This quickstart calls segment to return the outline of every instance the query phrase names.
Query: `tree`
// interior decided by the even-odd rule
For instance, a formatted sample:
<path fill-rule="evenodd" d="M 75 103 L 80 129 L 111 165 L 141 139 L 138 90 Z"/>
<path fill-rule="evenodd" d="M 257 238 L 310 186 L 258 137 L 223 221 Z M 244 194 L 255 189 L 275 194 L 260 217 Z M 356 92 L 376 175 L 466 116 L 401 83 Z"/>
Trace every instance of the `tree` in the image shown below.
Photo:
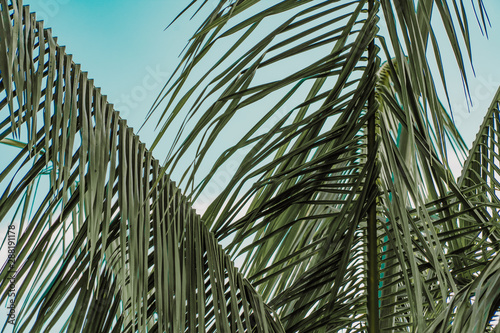
<path fill-rule="evenodd" d="M 442 81 L 444 73 L 436 36 L 430 23 L 433 11 L 442 21 L 467 87 L 461 44 L 471 53 L 464 2 L 414 1 L 284 1 L 275 3 L 248 1 L 221 1 L 193 37 L 173 78 L 168 82 L 154 109 L 166 102 L 160 133 L 152 149 L 182 113 L 186 119 L 162 167 L 88 78 L 20 1 L 1 2 L 1 46 L 2 108 L 10 113 L 2 125 L 0 140 L 22 149 L 0 173 L 5 190 L 0 200 L 1 221 L 13 220 L 8 233 L 18 240 L 5 243 L 12 253 L 0 274 L 0 300 L 23 304 L 11 317 L 19 331 L 46 331 L 59 330 L 92 332 L 173 331 L 243 331 L 276 332 L 413 331 L 417 332 L 493 330 L 498 316 L 500 298 L 498 249 L 497 144 L 499 92 L 491 107 L 458 181 L 453 178 L 446 159 L 450 149 L 465 154 L 466 148 L 450 116 L 439 101 L 428 58 L 433 56 Z M 198 171 L 228 124 L 247 110 L 265 110 L 239 141 L 222 153 L 193 191 Z M 202 217 L 197 216 L 190 206 L 225 164 L 243 150 L 242 161 L 230 180 Z M 176 186 L 167 175 L 194 151 L 194 160 Z M 209 53 L 220 51 L 224 45 L 229 48 L 201 78 L 197 69 Z M 485 30 L 487 19 L 482 2 L 478 1 L 477 15 Z M 378 25 L 387 27 L 388 42 L 378 34 Z M 232 260 L 244 256 L 240 271 Z M 275 69 L 293 62 L 294 68 L 282 71 Z M 457 35 L 453 19 L 459 23 L 462 38 Z M 47 189 L 41 196 L 38 182 Z M 47 173 L 50 181 L 38 180 Z M 187 135 L 182 132 L 194 121 Z"/>

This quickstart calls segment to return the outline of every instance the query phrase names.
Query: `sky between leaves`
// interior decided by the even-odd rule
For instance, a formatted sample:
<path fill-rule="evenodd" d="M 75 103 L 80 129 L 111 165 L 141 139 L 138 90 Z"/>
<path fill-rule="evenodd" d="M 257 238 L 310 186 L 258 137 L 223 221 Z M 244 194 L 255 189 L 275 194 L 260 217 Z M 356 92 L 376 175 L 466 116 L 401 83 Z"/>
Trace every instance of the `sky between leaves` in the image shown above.
<path fill-rule="evenodd" d="M 187 13 L 166 30 L 164 29 L 191 0 L 144 0 L 140 2 L 129 0 L 25 0 L 24 5 L 30 5 L 31 11 L 36 13 L 37 19 L 46 21 L 43 26 L 52 28 L 53 35 L 58 37 L 58 45 L 66 45 L 66 52 L 73 55 L 74 62 L 82 64 L 82 70 L 89 72 L 89 78 L 95 78 L 95 84 L 128 122 L 129 126 L 134 128 L 136 133 L 156 98 L 180 60 L 179 56 L 189 39 L 205 17 L 217 4 L 219 0 L 209 0 L 203 9 L 191 20 L 194 9 Z M 500 67 L 495 63 L 500 53 L 500 25 L 496 19 L 500 13 L 500 1 L 486 0 L 485 4 L 492 26 L 489 30 L 489 39 L 482 35 L 471 9 L 469 14 L 475 75 L 467 65 L 472 105 L 468 105 L 451 48 L 447 45 L 445 32 L 438 25 L 434 26 L 438 39 L 446 42 L 439 45 L 444 62 L 454 119 L 469 148 L 500 83 Z M 162 110 L 160 109 L 138 134 L 148 148 L 155 138 L 156 121 Z M 170 131 L 164 138 L 161 143 L 154 151 L 154 156 L 162 162 L 167 154 L 170 144 L 176 133 Z M 237 124 L 227 131 L 222 141 L 221 151 L 235 142 L 243 132 Z M 194 205 L 198 212 L 202 213 L 216 194 L 207 192 Z M 450 163 L 457 177 L 460 172 L 460 165 L 450 156 Z M 171 176 L 174 181 L 179 181 L 183 168 L 181 164 Z M 224 179 L 220 179 L 219 185 L 224 185 Z M 381 34 L 385 30 L 381 21 Z"/>
<path fill-rule="evenodd" d="M 60 45 L 66 45 L 68 53 L 72 54 L 75 62 L 82 64 L 82 69 L 89 72 L 89 77 L 94 78 L 96 84 L 127 120 L 130 126 L 138 129 L 144 120 L 144 116 L 151 106 L 179 60 L 178 56 L 203 17 L 203 11 L 190 21 L 190 12 L 165 31 L 163 30 L 190 1 L 186 0 L 144 0 L 139 3 L 131 0 L 88 0 L 84 1 L 70 0 L 25 0 L 25 4 L 30 5 L 31 10 L 37 13 L 37 18 L 45 20 L 45 27 L 51 27 Z M 489 31 L 489 40 L 482 36 L 474 17 L 470 16 L 474 68 L 476 76 L 469 69 L 470 92 L 473 105 L 468 108 L 459 75 L 454 67 L 451 51 L 447 46 L 442 48 L 443 58 L 447 64 L 448 83 L 455 121 L 466 142 L 470 146 L 493 96 L 500 84 L 500 67 L 494 63 L 500 51 L 500 25 L 495 18 L 500 14 L 500 2 L 492 0 L 484 1 L 493 26 Z M 156 123 L 153 119 L 140 133 L 141 140 L 149 146 L 155 137 L 154 128 Z M 168 147 L 167 139 L 165 144 L 155 151 L 155 157 L 162 161 Z M 214 7 L 217 0 L 210 0 L 206 6 L 205 12 Z M 438 29 L 437 34 L 444 33 Z"/>
<path fill-rule="evenodd" d="M 45 27 L 52 27 L 53 35 L 58 37 L 58 45 L 66 45 L 66 52 L 73 55 L 74 62 L 82 64 L 82 69 L 89 72 L 89 77 L 94 78 L 96 86 L 101 87 L 104 94 L 108 95 L 108 99 L 135 130 L 143 124 L 144 118 L 160 91 L 179 61 L 178 57 L 189 38 L 201 22 L 205 13 L 213 8 L 217 0 L 209 0 L 205 10 L 193 19 L 189 20 L 190 14 L 186 15 L 164 32 L 164 29 L 172 20 L 191 0 L 144 0 L 140 2 L 131 0 L 25 0 L 24 5 L 30 5 L 32 11 L 37 12 L 37 18 L 45 21 Z M 500 0 L 486 0 L 485 4 L 493 27 L 489 28 L 489 40 L 482 36 L 472 16 L 470 17 L 475 77 L 469 69 L 470 94 L 473 104 L 468 108 L 459 75 L 453 64 L 447 67 L 448 82 L 454 118 L 469 148 L 493 96 L 500 84 L 500 67 L 496 62 L 500 53 L 500 24 L 496 19 L 500 14 Z M 150 146 L 155 136 L 154 128 L 156 123 L 153 118 L 140 132 L 141 140 Z M 155 157 L 162 161 L 169 147 L 167 138 L 164 145 L 155 150 Z M 442 55 L 446 62 L 453 63 L 451 50 L 443 46 Z M 0 228 L 0 236 L 2 240 L 7 226 L 3 222 Z M 2 305 L 0 311 L 1 319 L 5 309 Z M 0 259 L 4 259 L 4 253 L 0 253 Z M 436 30 L 437 35 L 444 32 Z"/>

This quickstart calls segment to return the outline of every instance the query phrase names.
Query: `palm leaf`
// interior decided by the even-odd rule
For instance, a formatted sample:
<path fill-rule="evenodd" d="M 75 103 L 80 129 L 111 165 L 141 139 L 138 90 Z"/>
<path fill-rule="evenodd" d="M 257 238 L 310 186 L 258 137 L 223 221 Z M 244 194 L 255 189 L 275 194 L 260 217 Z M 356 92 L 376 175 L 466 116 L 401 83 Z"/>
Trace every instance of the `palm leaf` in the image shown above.
<path fill-rule="evenodd" d="M 499 224 L 499 217 L 498 213 L 500 199 L 498 195 L 498 183 L 500 178 L 496 161 L 498 157 L 498 134 L 500 89 L 494 97 L 471 149 L 458 182 L 463 189 L 468 189 L 463 193 L 479 207 L 479 213 L 490 227 L 481 229 L 481 234 L 473 233 L 469 235 L 470 244 L 462 242 L 462 247 L 454 250 L 455 254 L 462 260 L 470 262 L 471 269 L 461 273 L 462 283 L 460 290 L 455 294 L 444 312 L 430 326 L 429 331 L 453 332 L 466 331 L 483 331 L 488 332 L 498 328 L 499 304 L 500 296 L 498 292 L 498 276 L 500 271 L 498 266 L 499 236 L 498 228 Z M 460 224 L 460 228 L 475 231 L 474 221 L 463 219 Z M 455 323 L 452 327 L 448 324 L 451 320 Z"/>
<path fill-rule="evenodd" d="M 192 164 L 192 170 L 182 170 L 185 189 L 191 187 L 213 148 L 233 119 L 251 110 L 266 110 L 241 140 L 223 152 L 191 194 L 196 199 L 215 181 L 218 172 L 230 172 L 226 165 L 240 154 L 241 162 L 203 215 L 205 221 L 234 257 L 243 256 L 242 270 L 269 304 L 276 309 L 287 331 L 360 331 L 366 329 L 368 288 L 378 290 L 382 330 L 421 331 L 445 310 L 449 298 L 489 263 L 497 245 L 496 239 L 486 236 L 493 227 L 481 211 L 492 201 L 478 203 L 469 194 L 474 188 L 460 188 L 447 168 L 448 146 L 465 156 L 465 145 L 448 114 L 440 102 L 428 63 L 428 55 L 435 58 L 440 76 L 444 80 L 444 72 L 436 36 L 429 21 L 434 7 L 441 18 L 467 88 L 460 38 L 454 28 L 453 15 L 458 20 L 463 41 L 470 54 L 467 20 L 463 11 L 451 12 L 446 2 L 420 1 L 417 9 L 412 1 L 377 1 L 371 9 L 366 1 L 309 3 L 292 1 L 268 4 L 259 2 L 221 1 L 193 37 L 178 69 L 153 109 L 166 102 L 157 143 L 181 114 L 185 116 L 166 163 L 166 172 L 175 172 L 178 165 Z M 367 226 L 377 222 L 379 285 L 377 276 L 366 269 L 373 257 Z M 196 68 L 213 49 L 220 50 L 224 40 L 230 45 L 206 75 L 198 76 Z M 377 36 L 378 14 L 388 32 L 388 40 Z M 376 117 L 376 142 L 370 145 L 368 125 Z M 368 219 L 369 206 L 377 204 L 377 221 Z M 183 93 L 184 86 L 193 76 L 196 83 Z M 268 24 L 277 28 L 258 33 L 259 27 Z M 279 71 L 293 60 L 302 65 Z M 192 130 L 183 136 L 191 121 Z M 246 17 L 237 16 L 244 11 L 250 12 Z M 433 49 L 427 52 L 428 40 Z M 381 58 L 387 60 L 381 69 Z M 266 125 L 274 117 L 273 125 Z"/>
<path fill-rule="evenodd" d="M 4 191 L 0 199 L 0 217 L 3 224 L 9 219 L 15 221 L 9 226 L 16 231 L 14 254 L 0 270 L 0 301 L 15 302 L 17 306 L 15 330 L 21 332 L 51 332 L 55 329 L 70 332 L 233 331 L 283 332 L 282 328 L 273 312 L 238 271 L 187 201 L 167 175 L 160 175 L 159 164 L 100 91 L 51 35 L 21 1 L 2 1 L 0 6 L 1 30 L 1 104 L 5 120 L 0 125 L 0 140 L 19 149 L 17 155 L 7 162 L 0 175 Z M 48 180 L 45 176 L 34 194 L 33 188 L 47 169 L 51 169 Z M 12 141 L 11 134 L 27 143 Z M 11 279 L 16 281 L 13 297 Z M 31 204 L 34 214 L 27 213 Z"/>
<path fill-rule="evenodd" d="M 23 301 L 16 330 L 51 331 L 56 327 L 68 331 L 291 331 L 296 332 L 457 330 L 478 325 L 492 331 L 497 314 L 498 246 L 496 182 L 496 115 L 481 130 L 481 143 L 474 146 L 458 185 L 447 168 L 448 146 L 463 154 L 465 145 L 438 98 L 426 56 L 434 56 L 443 82 L 444 72 L 430 19 L 434 6 L 442 19 L 466 87 L 465 66 L 448 2 L 420 1 L 417 9 L 413 1 L 287 1 L 271 4 L 255 1 L 221 1 L 193 37 L 177 71 L 157 102 L 166 101 L 165 120 L 155 145 L 184 111 L 186 115 L 163 169 L 87 77 L 20 1 L 12 2 L 1 2 L 1 108 L 8 109 L 0 140 L 22 149 L 0 173 L 5 190 L 0 200 L 0 220 L 19 220 L 16 262 L 8 261 L 0 273 L 2 301 L 9 295 L 11 273 L 15 271 L 20 285 L 15 301 Z M 197 173 L 227 126 L 245 110 L 265 110 L 238 143 L 221 154 L 198 187 L 186 198 L 165 172 L 174 172 L 195 147 L 195 160 L 180 179 L 184 187 L 194 186 Z M 201 220 L 190 207 L 189 199 L 198 197 L 224 165 L 239 153 L 243 160 Z M 233 37 L 233 43 L 209 71 L 184 91 L 205 56 Z M 463 3 L 451 2 L 470 58 L 470 38 Z M 278 68 L 298 60 L 303 64 L 282 75 Z M 389 42 L 377 35 L 381 22 L 387 27 Z M 49 169 L 44 195 L 36 184 Z M 230 260 L 243 256 L 241 275 Z M 481 17 L 485 25 L 484 8 L 479 0 Z M 34 214 L 27 213 L 30 204 L 37 207 Z M 274 17 L 272 30 L 267 25 L 268 17 Z M 192 131 L 183 137 L 193 120 Z M 429 39 L 434 50 L 427 52 Z M 467 306 L 474 299 L 472 312 Z"/>

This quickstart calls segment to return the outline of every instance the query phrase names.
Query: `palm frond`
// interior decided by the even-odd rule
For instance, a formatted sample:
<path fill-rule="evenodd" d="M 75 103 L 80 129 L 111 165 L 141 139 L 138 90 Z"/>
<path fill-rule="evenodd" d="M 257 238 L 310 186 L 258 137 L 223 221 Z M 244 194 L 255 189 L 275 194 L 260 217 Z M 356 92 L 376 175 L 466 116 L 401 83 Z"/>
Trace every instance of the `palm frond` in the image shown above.
<path fill-rule="evenodd" d="M 188 202 L 167 175 L 160 175 L 159 164 L 109 103 L 107 99 L 65 51 L 51 34 L 20 1 L 2 1 L 0 7 L 1 106 L 5 119 L 0 125 L 0 141 L 17 147 L 18 153 L 4 166 L 0 175 L 4 192 L 0 199 L 0 218 L 3 225 L 11 218 L 10 228 L 15 230 L 13 253 L 0 271 L 0 301 L 14 302 L 18 307 L 14 329 L 19 332 L 51 332 L 56 329 L 71 332 L 237 331 L 282 332 L 282 328 L 273 312 L 236 268 Z M 48 168 L 49 175 L 36 185 Z M 11 245 L 10 237 L 4 248 Z"/>
<path fill-rule="evenodd" d="M 458 182 L 464 194 L 478 209 L 478 213 L 489 227 L 476 230 L 476 225 L 474 220 L 462 218 L 456 228 L 457 232 L 468 230 L 466 239 L 457 238 L 453 253 L 464 265 L 465 270 L 458 272 L 461 284 L 460 289 L 452 298 L 446 308 L 429 328 L 429 332 L 438 330 L 442 332 L 479 331 L 492 332 L 499 327 L 498 322 L 500 308 L 499 267 L 499 217 L 500 199 L 498 193 L 499 176 L 498 167 L 498 137 L 500 89 L 494 97 L 471 149 Z M 452 327 L 448 324 L 453 321 Z"/>
<path fill-rule="evenodd" d="M 463 1 L 366 1 L 220 1 L 191 40 L 179 66 L 154 108 L 167 104 L 159 123 L 162 127 L 153 148 L 183 114 L 184 118 L 163 168 L 87 76 L 20 0 L 0 3 L 0 107 L 8 114 L 0 124 L 0 141 L 20 150 L 3 167 L 0 176 L 4 192 L 0 199 L 0 220 L 17 230 L 15 250 L 0 272 L 0 301 L 10 300 L 12 273 L 17 283 L 15 302 L 22 303 L 15 327 L 17 331 L 44 331 L 141 332 L 150 331 L 267 332 L 456 331 L 473 326 L 493 331 L 498 311 L 498 206 L 497 188 L 498 93 L 469 157 L 460 182 L 455 182 L 447 163 L 448 146 L 465 155 L 465 144 L 439 99 L 427 57 L 434 57 L 441 80 L 446 81 L 437 41 L 431 22 L 432 12 L 439 14 L 467 88 L 462 47 L 471 58 L 469 30 Z M 223 152 L 189 196 L 182 195 L 181 188 L 194 187 L 198 175 L 226 129 L 247 112 L 258 113 L 237 143 Z M 240 164 L 200 220 L 189 201 L 198 197 L 226 164 L 241 153 Z M 168 173 L 175 172 L 195 149 L 192 167 L 183 171 L 179 187 L 170 181 Z M 230 45 L 204 75 L 195 76 L 209 54 L 221 50 L 220 45 Z M 482 25 L 487 28 L 483 5 L 478 0 Z M 380 328 L 371 325 L 373 316 L 380 316 Z M 379 26 L 384 25 L 388 39 L 379 35 Z M 241 256 L 241 274 L 233 264 Z M 379 311 L 372 311 L 374 293 Z"/>
<path fill-rule="evenodd" d="M 194 36 L 176 73 L 155 106 L 165 101 L 164 121 L 156 144 L 181 114 L 185 117 L 166 163 L 166 170 L 173 173 L 184 158 L 192 163 L 192 169 L 182 171 L 186 189 L 193 186 L 203 164 L 231 121 L 249 112 L 265 111 L 235 145 L 224 151 L 192 193 L 193 198 L 198 197 L 224 166 L 241 151 L 241 162 L 202 217 L 219 239 L 230 242 L 226 249 L 235 257 L 243 256 L 243 271 L 257 290 L 277 311 L 286 330 L 293 331 L 361 331 L 366 329 L 367 288 L 379 288 L 381 329 L 389 331 L 422 331 L 446 308 L 449 298 L 489 263 L 497 245 L 496 239 L 485 236 L 493 227 L 482 211 L 491 201 L 479 203 L 468 195 L 474 188 L 460 188 L 448 169 L 448 146 L 465 155 L 465 144 L 439 99 L 427 57 L 434 57 L 441 80 L 446 81 L 437 39 L 430 21 L 432 10 L 440 15 L 467 89 L 464 58 L 460 46 L 465 44 L 470 58 L 470 38 L 464 10 L 451 12 L 447 2 L 419 1 L 417 9 L 413 1 L 374 1 L 373 9 L 368 10 L 368 1 L 306 2 L 288 1 L 264 4 L 258 1 L 221 1 Z M 380 283 L 367 280 L 368 206 L 377 203 Z M 224 40 L 229 41 L 221 56 L 205 75 L 197 75 L 196 67 L 216 48 L 219 53 Z M 375 116 L 377 120 L 376 151 L 367 151 L 367 120 Z M 388 39 L 378 36 L 378 25 L 384 24 Z M 373 41 L 377 57 L 367 52 Z M 194 85 L 184 88 L 191 77 L 196 77 Z M 372 92 L 376 93 L 376 103 L 368 102 Z M 459 21 L 461 34 L 457 33 L 453 21 Z M 264 33 L 259 28 L 264 25 L 273 26 Z M 191 121 L 191 130 L 183 136 Z"/>

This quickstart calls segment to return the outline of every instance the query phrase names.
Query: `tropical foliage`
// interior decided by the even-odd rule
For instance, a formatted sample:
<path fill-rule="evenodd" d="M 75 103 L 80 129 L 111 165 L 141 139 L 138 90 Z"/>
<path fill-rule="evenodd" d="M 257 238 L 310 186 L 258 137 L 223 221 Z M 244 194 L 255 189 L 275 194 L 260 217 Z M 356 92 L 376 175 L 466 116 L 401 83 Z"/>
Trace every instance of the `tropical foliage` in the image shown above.
<path fill-rule="evenodd" d="M 499 154 L 500 92 L 496 95 L 464 166 L 460 179 L 456 182 L 448 165 L 447 154 L 467 155 L 465 145 L 451 118 L 439 100 L 433 72 L 445 81 L 443 64 L 430 17 L 438 16 L 449 39 L 438 42 L 450 44 L 467 87 L 462 49 L 471 54 L 466 5 L 463 1 L 294 1 L 220 0 L 190 41 L 178 67 L 149 114 L 163 107 L 155 149 L 165 133 L 179 132 L 162 167 L 86 75 L 21 1 L 0 1 L 0 101 L 4 119 L 0 124 L 0 140 L 16 151 L 1 168 L 0 225 L 7 230 L 4 245 L 11 253 L 0 273 L 0 302 L 16 302 L 16 312 L 5 321 L 20 332 L 157 332 L 356 332 L 361 331 L 474 332 L 499 330 L 500 291 L 498 164 Z M 198 199 L 235 158 L 241 161 L 200 219 L 189 203 Z M 226 138 L 229 128 L 243 119 L 248 128 L 212 163 L 214 152 Z M 471 2 L 482 28 L 486 30 L 487 17 L 481 1 Z M 169 178 L 183 167 L 178 187 Z"/>

